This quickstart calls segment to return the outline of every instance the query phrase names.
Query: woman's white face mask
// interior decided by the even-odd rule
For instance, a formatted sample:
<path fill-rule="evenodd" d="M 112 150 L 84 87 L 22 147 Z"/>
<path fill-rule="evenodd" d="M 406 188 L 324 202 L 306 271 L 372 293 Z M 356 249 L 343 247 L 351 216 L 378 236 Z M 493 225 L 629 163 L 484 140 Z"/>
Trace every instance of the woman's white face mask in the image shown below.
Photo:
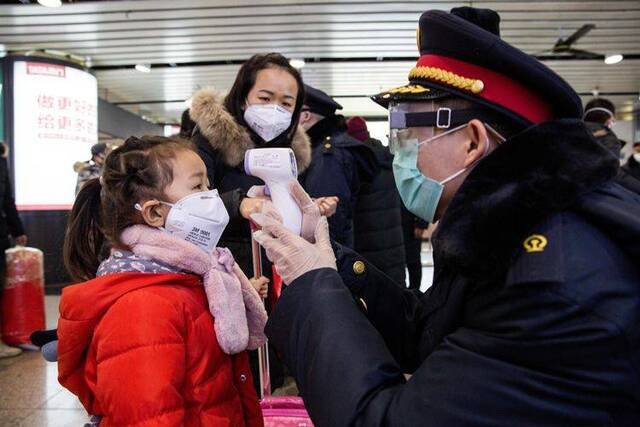
<path fill-rule="evenodd" d="M 292 118 L 292 113 L 280 105 L 274 104 L 254 104 L 248 106 L 244 113 L 244 119 L 248 126 L 266 142 L 269 142 L 276 138 L 290 127 Z"/>

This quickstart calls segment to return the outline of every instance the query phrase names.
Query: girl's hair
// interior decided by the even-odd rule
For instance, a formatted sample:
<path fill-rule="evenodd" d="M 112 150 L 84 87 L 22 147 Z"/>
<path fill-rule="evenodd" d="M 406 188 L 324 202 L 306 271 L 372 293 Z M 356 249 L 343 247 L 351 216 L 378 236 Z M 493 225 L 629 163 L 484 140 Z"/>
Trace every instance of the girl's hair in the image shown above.
<path fill-rule="evenodd" d="M 298 88 L 296 101 L 289 128 L 283 133 L 290 144 L 297 127 L 301 110 L 304 102 L 304 86 L 302 78 L 297 69 L 290 65 L 289 61 L 285 57 L 278 53 L 270 53 L 268 54 L 257 54 L 253 56 L 241 66 L 233 85 L 226 97 L 224 103 L 225 108 L 235 119 L 240 124 L 247 127 L 244 117 L 244 111 L 248 94 L 255 84 L 258 72 L 264 69 L 275 68 L 279 68 L 286 71 L 296 80 Z"/>
<path fill-rule="evenodd" d="M 189 143 L 159 136 L 145 136 L 141 138 L 133 137 L 128 138 L 123 145 L 113 150 L 106 158 L 101 178 L 88 181 L 78 194 L 69 217 L 64 245 L 64 263 L 72 278 L 79 281 L 93 279 L 100 263 L 100 255 L 106 239 L 115 247 L 126 247 L 120 240 L 121 233 L 128 227 L 135 224 L 145 224 L 141 214 L 136 208 L 134 204 L 152 199 L 163 200 L 165 188 L 173 181 L 173 161 L 178 151 L 193 149 Z"/>

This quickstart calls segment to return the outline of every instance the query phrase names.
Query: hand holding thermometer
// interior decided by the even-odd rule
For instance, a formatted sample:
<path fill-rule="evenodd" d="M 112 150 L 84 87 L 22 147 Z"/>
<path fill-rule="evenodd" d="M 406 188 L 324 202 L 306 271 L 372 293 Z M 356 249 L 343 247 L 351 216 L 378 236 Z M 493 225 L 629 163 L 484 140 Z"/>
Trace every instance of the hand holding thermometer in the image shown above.
<path fill-rule="evenodd" d="M 297 168 L 295 156 L 291 148 L 261 148 L 248 150 L 245 154 L 244 167 L 247 174 L 262 179 L 265 183 L 274 205 L 283 220 L 284 226 L 295 234 L 300 235 L 302 220 L 302 214 L 297 204 L 291 195 L 289 190 L 291 182 L 297 179 Z"/>

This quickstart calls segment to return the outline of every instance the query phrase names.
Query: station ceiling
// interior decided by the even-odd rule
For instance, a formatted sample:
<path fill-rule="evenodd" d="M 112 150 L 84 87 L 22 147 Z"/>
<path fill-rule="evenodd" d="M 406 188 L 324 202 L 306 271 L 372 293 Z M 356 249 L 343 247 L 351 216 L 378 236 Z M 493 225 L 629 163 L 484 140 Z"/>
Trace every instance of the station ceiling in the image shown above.
<path fill-rule="evenodd" d="M 44 50 L 58 54 L 62 52 L 89 62 L 98 79 L 101 97 L 158 123 L 176 123 L 192 93 L 200 87 L 211 86 L 224 91 L 230 87 L 241 62 L 253 54 L 277 51 L 288 57 L 307 61 L 302 71 L 305 81 L 333 95 L 345 108 L 345 114 L 380 116 L 386 112 L 368 100 L 368 96 L 386 88 L 403 84 L 417 56 L 415 31 L 419 15 L 430 8 L 446 10 L 463 5 L 496 9 L 500 13 L 502 38 L 526 52 L 543 57 L 545 63 L 560 74 L 587 100 L 594 91 L 613 100 L 625 119 L 638 102 L 640 90 L 640 1 L 458 1 L 304 0 L 295 2 L 280 0 L 160 0 L 162 1 L 86 1 L 67 3 L 58 8 L 16 4 L 0 6 L 0 43 L 6 52 L 34 53 Z M 616 65 L 606 65 L 601 58 L 588 60 L 571 57 L 550 57 L 548 52 L 559 38 L 566 38 L 584 24 L 594 24 L 595 28 L 577 42 L 573 47 L 603 55 L 622 53 L 626 58 Z M 134 70 L 136 64 L 150 64 L 151 72 L 145 73 Z"/>

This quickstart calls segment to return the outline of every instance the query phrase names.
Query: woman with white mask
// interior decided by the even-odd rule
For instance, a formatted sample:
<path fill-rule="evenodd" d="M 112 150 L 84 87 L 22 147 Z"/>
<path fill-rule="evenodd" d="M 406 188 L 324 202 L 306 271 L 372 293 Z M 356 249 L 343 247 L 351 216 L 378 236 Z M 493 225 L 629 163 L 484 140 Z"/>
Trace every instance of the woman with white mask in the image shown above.
<path fill-rule="evenodd" d="M 254 209 L 259 209 L 260 199 L 245 197 L 252 186 L 265 184 L 260 179 L 246 174 L 243 164 L 245 154 L 248 149 L 271 147 L 290 147 L 296 156 L 298 172 L 302 173 L 309 165 L 311 157 L 310 143 L 303 129 L 297 125 L 304 98 L 304 86 L 299 72 L 291 66 L 286 58 L 277 53 L 255 55 L 241 66 L 232 87 L 226 96 L 212 89 L 201 89 L 193 95 L 189 113 L 196 125 L 191 138 L 207 168 L 207 175 L 212 188 L 218 189 L 229 214 L 229 223 L 221 237 L 219 245 L 229 248 L 243 271 L 252 273 L 251 238 L 248 216 Z M 282 371 L 276 373 L 273 368 L 279 365 L 272 357 L 272 386 L 277 387 L 282 380 Z M 265 294 L 269 279 L 263 276 L 249 279 L 258 287 L 262 286 L 261 294 Z M 264 276 L 270 276 L 271 269 L 264 256 Z"/>
<path fill-rule="evenodd" d="M 243 271 L 252 272 L 250 233 L 247 215 L 260 202 L 244 196 L 252 186 L 265 184 L 261 180 L 246 174 L 243 165 L 244 155 L 248 149 L 270 147 L 291 147 L 296 155 L 298 171 L 302 172 L 308 167 L 310 160 L 310 142 L 302 129 L 298 129 L 297 124 L 304 96 L 304 88 L 300 74 L 281 54 L 272 53 L 264 55 L 255 55 L 242 65 L 234 83 L 226 97 L 212 89 L 201 89 L 193 95 L 190 115 L 196 125 L 191 138 L 206 166 L 209 181 L 213 187 L 218 189 L 230 215 L 229 224 L 221 238 L 221 244 L 231 250 Z"/>

